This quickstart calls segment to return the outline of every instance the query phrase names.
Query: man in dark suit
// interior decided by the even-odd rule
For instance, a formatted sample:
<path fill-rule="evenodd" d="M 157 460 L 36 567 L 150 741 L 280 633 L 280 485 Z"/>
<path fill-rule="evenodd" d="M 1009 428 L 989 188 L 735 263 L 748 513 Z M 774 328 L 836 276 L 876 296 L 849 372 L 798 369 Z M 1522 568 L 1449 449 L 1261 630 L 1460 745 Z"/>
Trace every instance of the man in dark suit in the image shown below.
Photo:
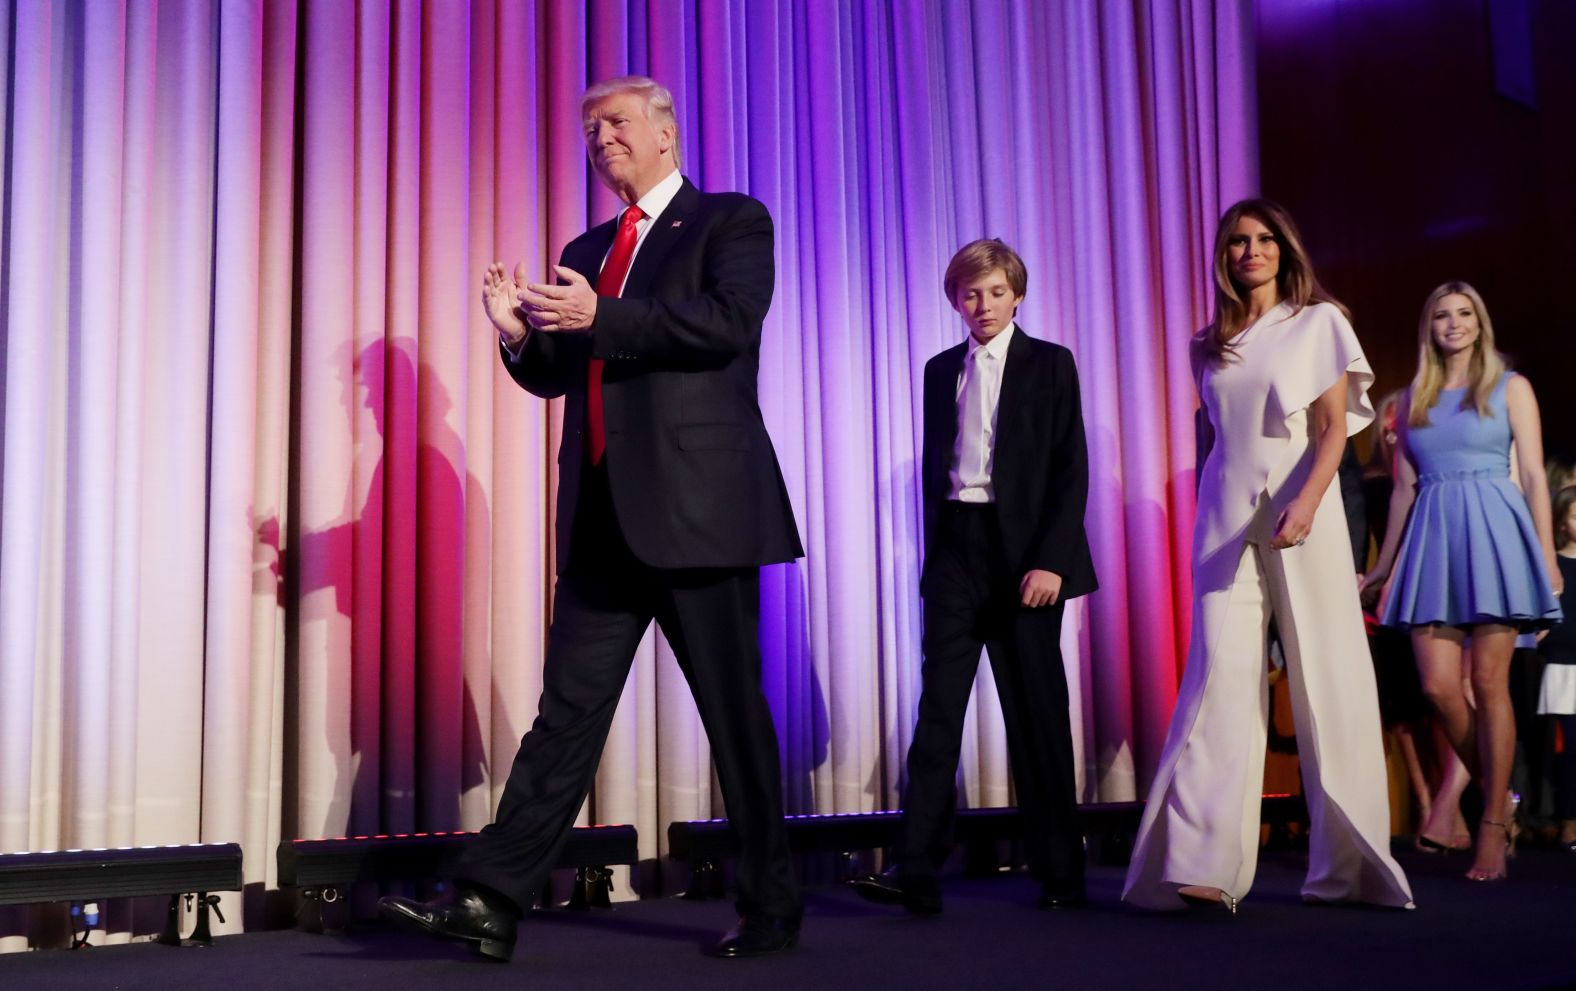
<path fill-rule="evenodd" d="M 558 285 L 527 284 L 522 266 L 511 277 L 496 263 L 484 277 L 484 301 L 509 372 L 528 391 L 545 398 L 565 396 L 557 517 L 559 575 L 537 719 L 522 741 L 493 822 L 462 858 L 452 892 L 433 902 L 383 899 L 385 916 L 433 935 L 469 942 L 486 955 L 507 959 L 514 947 L 516 918 L 535 900 L 589 789 L 636 647 L 653 618 L 664 632 L 690 685 L 712 746 L 724 800 L 741 848 L 736 879 L 741 922 L 716 947 L 720 956 L 756 956 L 795 944 L 802 912 L 783 826 L 778 744 L 760 684 L 758 568 L 802 555 L 792 511 L 756 397 L 760 336 L 774 287 L 773 226 L 764 205 L 742 194 L 703 194 L 679 174 L 677 122 L 670 93 L 648 78 L 626 77 L 593 86 L 581 100 L 588 154 L 598 176 L 630 207 L 568 244 L 557 267 Z"/>
<path fill-rule="evenodd" d="M 1085 903 L 1084 858 L 1077 809 L 1068 692 L 1059 643 L 1065 601 L 1095 591 L 1096 582 L 1083 523 L 1087 494 L 1087 453 L 1075 365 L 1068 349 L 1030 337 L 1013 322 L 1028 281 L 1023 261 L 1004 243 L 995 239 L 970 242 L 954 256 L 943 279 L 946 296 L 969 328 L 968 340 L 930 359 L 924 374 L 922 481 L 927 549 L 922 573 L 924 669 L 918 719 L 909 753 L 903 819 L 888 870 L 854 879 L 855 891 L 871 901 L 900 904 L 915 914 L 933 914 L 942 910 L 936 871 L 951 850 L 956 775 L 966 708 L 982 647 L 988 650 L 1003 709 L 1014 779 L 1025 826 L 1025 853 L 1045 907 L 1073 907 Z"/>

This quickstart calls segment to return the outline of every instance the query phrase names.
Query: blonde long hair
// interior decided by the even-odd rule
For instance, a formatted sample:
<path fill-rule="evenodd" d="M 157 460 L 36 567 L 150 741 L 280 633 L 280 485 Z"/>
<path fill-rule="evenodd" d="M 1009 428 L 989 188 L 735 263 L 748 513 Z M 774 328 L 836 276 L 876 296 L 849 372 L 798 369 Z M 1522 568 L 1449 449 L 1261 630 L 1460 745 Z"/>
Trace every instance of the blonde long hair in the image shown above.
<path fill-rule="evenodd" d="M 1349 318 L 1349 312 L 1319 285 L 1297 227 L 1286 209 L 1273 201 L 1261 197 L 1241 200 L 1228 208 L 1218 224 L 1213 251 L 1214 319 L 1197 340 L 1201 358 L 1207 361 L 1226 361 L 1235 355 L 1234 339 L 1246 324 L 1249 305 L 1247 295 L 1231 274 L 1229 243 L 1238 222 L 1244 217 L 1256 219 L 1268 228 L 1280 247 L 1279 269 L 1276 278 L 1279 300 L 1292 302 L 1296 313 L 1313 302 L 1331 302 Z"/>
<path fill-rule="evenodd" d="M 1437 402 L 1445 380 L 1445 362 L 1433 338 L 1432 320 L 1436 307 L 1446 295 L 1460 295 L 1469 299 L 1476 313 L 1479 329 L 1469 364 L 1468 384 L 1459 409 L 1475 408 L 1480 418 L 1492 418 L 1493 414 L 1489 401 L 1493 391 L 1509 367 L 1503 355 L 1496 349 L 1492 322 L 1481 295 L 1465 281 L 1449 281 L 1435 288 L 1429 295 L 1422 310 L 1419 325 L 1418 368 L 1411 384 L 1407 424 L 1413 428 L 1429 425 L 1429 411 Z"/>

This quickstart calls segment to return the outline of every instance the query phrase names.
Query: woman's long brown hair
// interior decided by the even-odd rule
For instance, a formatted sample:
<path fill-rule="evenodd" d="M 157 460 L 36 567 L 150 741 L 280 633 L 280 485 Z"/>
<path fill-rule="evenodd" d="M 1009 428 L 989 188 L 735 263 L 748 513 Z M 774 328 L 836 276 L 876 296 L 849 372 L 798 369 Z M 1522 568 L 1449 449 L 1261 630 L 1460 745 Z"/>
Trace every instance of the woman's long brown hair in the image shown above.
<path fill-rule="evenodd" d="M 1280 262 L 1276 280 L 1279 300 L 1292 302 L 1295 314 L 1312 302 L 1334 303 L 1349 318 L 1348 311 L 1319 284 L 1295 223 L 1284 207 L 1268 199 L 1251 197 L 1233 204 L 1223 215 L 1217 228 L 1213 256 L 1213 277 L 1215 286 L 1214 319 L 1200 336 L 1199 349 L 1205 362 L 1229 361 L 1235 354 L 1233 341 L 1246 325 L 1249 306 L 1247 291 L 1232 277 L 1229 254 L 1230 240 L 1239 221 L 1244 217 L 1256 219 L 1268 228 L 1280 247 Z"/>

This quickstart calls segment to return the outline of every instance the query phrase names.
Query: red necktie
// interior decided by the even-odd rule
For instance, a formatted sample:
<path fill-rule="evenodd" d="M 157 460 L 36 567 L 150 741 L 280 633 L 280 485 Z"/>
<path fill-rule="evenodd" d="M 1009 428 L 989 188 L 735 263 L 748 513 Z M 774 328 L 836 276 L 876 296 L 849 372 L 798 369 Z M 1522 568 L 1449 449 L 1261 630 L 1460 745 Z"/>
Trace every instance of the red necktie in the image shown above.
<path fill-rule="evenodd" d="M 638 206 L 631 205 L 622 215 L 612 247 L 601 271 L 597 285 L 597 294 L 601 296 L 618 297 L 621 293 L 638 238 L 638 223 L 646 216 Z M 588 452 L 592 465 L 599 464 L 603 457 L 606 445 L 603 412 L 602 379 L 604 361 L 593 357 L 589 362 L 587 392 L 587 436 Z"/>

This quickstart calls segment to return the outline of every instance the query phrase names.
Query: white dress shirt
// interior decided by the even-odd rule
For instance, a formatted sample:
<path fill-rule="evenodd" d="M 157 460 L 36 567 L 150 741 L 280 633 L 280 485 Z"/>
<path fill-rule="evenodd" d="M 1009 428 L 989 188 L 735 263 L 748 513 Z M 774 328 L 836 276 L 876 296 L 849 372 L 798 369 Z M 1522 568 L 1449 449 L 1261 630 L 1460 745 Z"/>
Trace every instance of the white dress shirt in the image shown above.
<path fill-rule="evenodd" d="M 1001 385 L 1010 340 L 1016 329 L 1015 322 L 1009 325 L 983 345 L 970 335 L 962 370 L 959 376 L 956 395 L 958 428 L 949 475 L 948 499 L 966 503 L 994 503 L 992 476 L 994 444 Z"/>
<path fill-rule="evenodd" d="M 679 170 L 675 169 L 654 186 L 634 204 L 640 208 L 644 216 L 637 224 L 637 241 L 631 257 L 630 267 L 626 272 L 633 269 L 634 260 L 656 220 L 668 206 L 682 187 L 683 178 Z M 603 267 L 612 249 L 612 245 L 604 256 Z M 618 296 L 623 291 L 620 285 Z"/>

